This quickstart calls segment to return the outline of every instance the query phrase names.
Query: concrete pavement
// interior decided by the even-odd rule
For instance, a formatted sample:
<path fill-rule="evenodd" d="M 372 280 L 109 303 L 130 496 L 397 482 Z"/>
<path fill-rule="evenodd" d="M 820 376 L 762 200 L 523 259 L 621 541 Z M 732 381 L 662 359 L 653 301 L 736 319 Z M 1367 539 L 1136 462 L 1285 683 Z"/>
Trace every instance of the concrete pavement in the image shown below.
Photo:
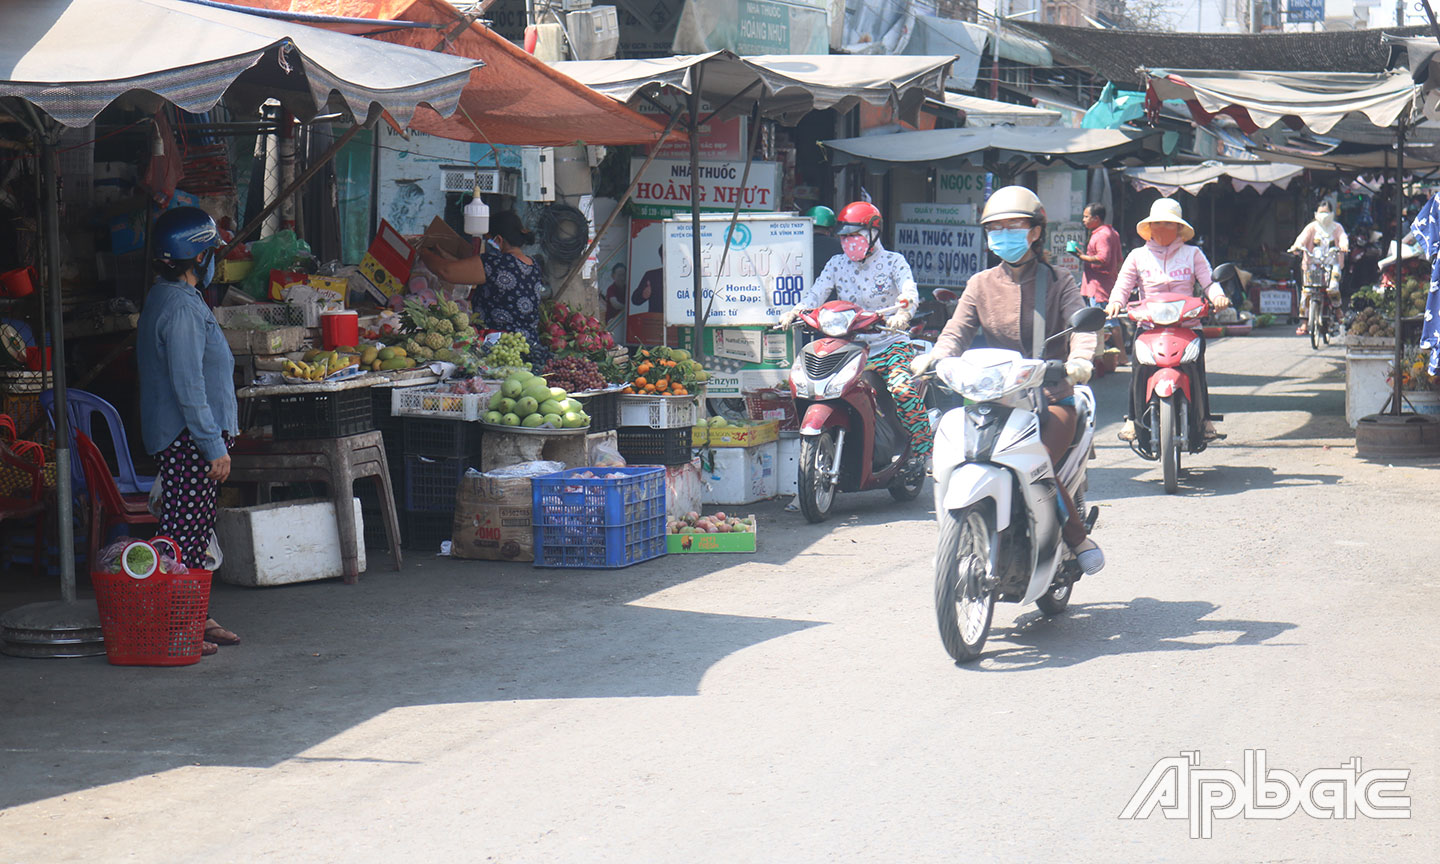
<path fill-rule="evenodd" d="M 999 605 L 985 659 L 969 668 L 952 665 L 938 641 L 931 602 L 933 523 L 928 500 L 896 506 L 885 493 L 842 497 L 832 523 L 815 528 L 776 504 L 760 505 L 762 550 L 758 555 L 668 558 L 617 572 L 568 572 L 413 557 L 404 574 L 373 570 L 356 586 L 327 583 L 255 591 L 218 587 L 213 609 L 246 643 L 185 669 L 117 669 L 102 661 L 0 661 L 0 861 L 494 861 L 509 862 L 704 861 L 1432 861 L 1440 859 L 1437 588 L 1434 566 L 1436 466 L 1394 466 L 1357 461 L 1344 419 L 1341 351 L 1312 352 L 1301 338 L 1265 331 L 1213 344 L 1209 356 L 1213 396 L 1230 440 L 1191 460 L 1181 496 L 1164 495 L 1157 470 L 1115 440 L 1127 375 L 1097 381 L 1105 425 L 1091 479 L 1109 568 L 1078 583 L 1070 613 L 1047 621 L 1033 608 Z M 1246 749 L 1265 748 L 1270 766 L 1301 774 L 1361 757 L 1364 768 L 1409 768 L 1410 819 L 1217 821 L 1212 840 L 1190 840 L 1186 820 L 1117 818 L 1157 760 L 1199 750 L 1199 767 L 1239 769 Z M 5 608 L 27 598 L 0 592 Z"/>

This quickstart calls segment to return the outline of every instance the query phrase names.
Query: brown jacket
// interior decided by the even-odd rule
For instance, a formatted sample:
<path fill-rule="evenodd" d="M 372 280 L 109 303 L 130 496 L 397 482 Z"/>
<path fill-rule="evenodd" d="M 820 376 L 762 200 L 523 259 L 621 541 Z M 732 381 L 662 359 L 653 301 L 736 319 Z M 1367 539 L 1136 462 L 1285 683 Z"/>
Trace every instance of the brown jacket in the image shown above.
<path fill-rule="evenodd" d="M 1035 275 L 1041 263 L 1033 257 L 1018 266 L 1003 264 L 971 276 L 954 314 L 937 340 L 934 353 L 938 357 L 956 356 L 968 349 L 978 332 L 983 332 L 988 346 L 1019 351 L 1027 357 L 1031 355 L 1035 294 Z M 1053 269 L 1047 293 L 1046 316 L 1047 337 L 1068 328 L 1071 316 L 1086 304 L 1072 276 L 1062 270 Z M 1068 339 L 1051 342 L 1045 351 L 1045 359 L 1077 359 L 1092 360 L 1098 343 L 1098 335 L 1091 333 L 1074 333 Z M 1067 391 L 1059 397 L 1069 394 L 1068 382 L 1052 389 Z"/>

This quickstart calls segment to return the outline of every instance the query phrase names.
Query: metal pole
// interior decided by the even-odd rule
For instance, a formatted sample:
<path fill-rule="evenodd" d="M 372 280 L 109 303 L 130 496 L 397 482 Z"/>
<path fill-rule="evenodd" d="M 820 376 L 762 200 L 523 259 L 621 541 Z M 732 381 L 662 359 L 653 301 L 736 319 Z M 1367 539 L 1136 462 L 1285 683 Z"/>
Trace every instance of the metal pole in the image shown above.
<path fill-rule="evenodd" d="M 65 603 L 74 603 L 77 599 L 74 553 L 73 521 L 73 492 L 71 484 L 71 455 L 65 365 L 65 348 L 60 270 L 61 266 L 58 188 L 58 155 L 50 134 L 41 134 L 40 139 L 40 158 L 44 191 L 42 218 L 46 249 L 47 291 L 50 301 L 50 331 L 52 335 L 52 376 L 55 408 L 54 419 L 55 426 L 57 543 L 59 556 L 62 598 Z M 37 549 L 34 554 L 43 555 L 43 549 Z"/>
<path fill-rule="evenodd" d="M 1403 268 L 1402 243 L 1406 230 L 1404 223 L 1405 198 L 1404 178 L 1405 124 L 1403 120 L 1396 127 L 1397 150 L 1395 204 L 1396 208 L 1395 247 L 1396 260 L 1394 265 L 1393 294 L 1395 305 L 1395 316 L 1394 329 L 1395 343 L 1391 405 L 1391 416 L 1399 416 L 1402 412 L 1402 398 L 1401 393 L 1403 353 L 1402 324 L 1403 312 L 1400 300 Z"/>
<path fill-rule="evenodd" d="M 990 96 L 992 100 L 998 100 L 999 76 L 998 56 L 1000 36 L 1001 18 L 1000 0 L 995 0 L 994 29 L 994 37 L 991 49 L 992 56 Z"/>
<path fill-rule="evenodd" d="M 690 121 L 689 160 L 691 179 L 692 269 L 692 295 L 694 314 L 694 356 L 697 361 L 703 363 L 703 288 L 701 262 L 702 248 L 699 191 L 699 143 L 700 131 L 699 124 L 704 65 L 696 65 L 694 83 L 690 96 Z"/>

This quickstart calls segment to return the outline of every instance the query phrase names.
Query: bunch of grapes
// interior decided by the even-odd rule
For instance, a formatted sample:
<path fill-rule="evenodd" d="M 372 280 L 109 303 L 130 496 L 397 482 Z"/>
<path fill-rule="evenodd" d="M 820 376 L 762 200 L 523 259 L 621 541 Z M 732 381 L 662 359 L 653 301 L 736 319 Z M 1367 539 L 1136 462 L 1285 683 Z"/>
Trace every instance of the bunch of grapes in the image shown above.
<path fill-rule="evenodd" d="M 530 346 L 522 334 L 514 332 L 508 332 L 502 334 L 486 356 L 486 364 L 492 367 L 516 367 L 524 365 L 523 356 L 530 353 Z"/>
<path fill-rule="evenodd" d="M 596 364 L 592 361 L 580 355 L 569 355 L 551 359 L 544 369 L 543 375 L 552 386 L 559 386 L 572 393 L 601 389 L 608 385 L 601 375 Z"/>

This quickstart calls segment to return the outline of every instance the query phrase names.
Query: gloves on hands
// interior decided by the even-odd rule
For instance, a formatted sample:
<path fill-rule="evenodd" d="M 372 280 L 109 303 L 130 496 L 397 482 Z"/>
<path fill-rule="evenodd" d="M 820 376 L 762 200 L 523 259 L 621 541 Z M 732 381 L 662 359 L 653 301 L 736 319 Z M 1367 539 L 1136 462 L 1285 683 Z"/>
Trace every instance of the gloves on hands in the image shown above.
<path fill-rule="evenodd" d="M 782 314 L 777 326 L 782 329 L 790 327 L 799 317 L 802 310 L 798 308 L 794 308 Z"/>
<path fill-rule="evenodd" d="M 922 375 L 932 367 L 937 359 L 932 353 L 923 353 L 912 359 L 910 366 L 912 373 L 917 376 Z"/>
<path fill-rule="evenodd" d="M 899 330 L 903 330 L 907 329 L 912 319 L 911 311 L 907 308 L 903 308 L 886 319 L 886 326 L 893 329 Z"/>
<path fill-rule="evenodd" d="M 1079 254 L 1081 250 L 1077 242 L 1072 240 L 1067 243 L 1066 248 L 1066 252 L 1073 254 Z"/>
<path fill-rule="evenodd" d="M 1069 379 L 1076 384 L 1086 384 L 1092 376 L 1094 367 L 1092 361 L 1077 358 L 1066 361 L 1065 368 Z"/>

